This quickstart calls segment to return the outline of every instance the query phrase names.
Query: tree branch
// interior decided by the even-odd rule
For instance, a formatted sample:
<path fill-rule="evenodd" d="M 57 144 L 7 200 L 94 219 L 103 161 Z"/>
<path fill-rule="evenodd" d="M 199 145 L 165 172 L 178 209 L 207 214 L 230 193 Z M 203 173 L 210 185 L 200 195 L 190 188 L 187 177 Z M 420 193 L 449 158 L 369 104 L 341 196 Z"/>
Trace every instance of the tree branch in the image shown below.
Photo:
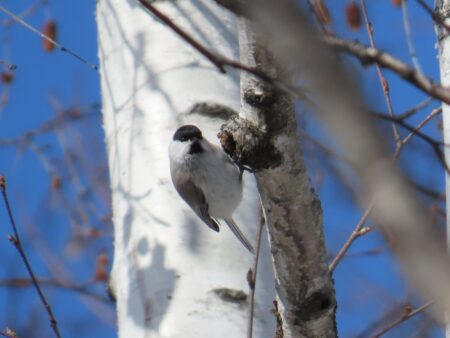
<path fill-rule="evenodd" d="M 396 74 L 427 94 L 448 104 L 450 104 L 450 91 L 441 85 L 436 83 L 431 79 L 425 76 L 420 74 L 410 67 L 405 63 L 389 54 L 375 48 L 368 47 L 358 42 L 345 40 L 334 36 L 326 36 L 322 38 L 326 44 L 340 52 L 344 52 L 356 57 L 364 64 L 375 63 L 396 73 Z"/>
<path fill-rule="evenodd" d="M 334 272 L 335 268 L 346 254 L 350 247 L 357 238 L 366 234 L 373 230 L 373 228 L 363 227 L 368 218 L 372 210 L 374 205 L 374 201 L 373 200 L 364 212 L 363 215 L 357 224 L 349 237 L 332 261 L 329 266 L 330 272 Z"/>
<path fill-rule="evenodd" d="M 364 212 L 360 220 L 359 220 L 351 234 L 329 266 L 330 271 L 333 272 L 338 264 L 346 254 L 353 243 L 356 239 L 370 232 L 374 228 L 363 227 L 369 216 L 375 204 L 375 200 L 372 200 Z M 417 134 L 422 127 L 430 121 L 433 117 L 442 112 L 441 108 L 440 108 L 434 110 L 415 127 L 410 127 L 409 124 L 407 129 L 411 131 L 407 136 L 400 141 L 392 158 L 395 163 L 405 145 L 411 140 L 413 136 Z M 447 165 L 438 144 L 433 140 L 428 141 L 433 148 L 437 147 L 439 151 L 438 158 L 443 164 L 445 168 Z M 395 117 L 389 117 L 383 114 L 377 114 L 377 117 L 387 118 L 394 122 L 400 121 L 404 123 L 403 118 Z M 348 160 L 347 163 L 351 164 Z"/>
<path fill-rule="evenodd" d="M 403 18 L 403 22 L 405 34 L 410 56 L 415 69 L 419 74 L 422 74 L 421 66 L 420 65 L 414 45 L 413 41 L 412 36 L 409 13 L 408 4 L 407 0 L 401 0 L 402 13 Z"/>
<path fill-rule="evenodd" d="M 376 64 L 377 73 L 380 83 L 385 99 L 388 111 L 388 116 L 393 117 L 394 115 L 392 103 L 390 95 L 390 89 L 389 84 L 385 77 L 384 77 L 383 73 L 379 64 Z M 373 27 L 369 19 L 366 7 L 365 0 L 360 0 L 362 10 L 365 22 L 366 30 L 368 34 L 371 48 L 375 48 L 375 44 L 373 36 Z M 399 146 L 400 138 L 397 127 L 394 122 L 391 124 L 397 148 Z"/>
<path fill-rule="evenodd" d="M 9 235 L 9 240 L 15 247 L 19 253 L 25 266 L 39 296 L 43 305 L 47 312 L 50 320 L 50 324 L 57 338 L 61 338 L 57 322 L 49 303 L 47 301 L 32 270 L 31 266 L 27 258 L 24 250 L 21 243 L 19 235 L 13 216 L 8 197 L 6 190 L 6 180 L 4 176 L 0 176 L 0 189 L 3 196 L 4 201 L 7 211 L 10 222 L 13 230 L 14 236 Z"/>
<path fill-rule="evenodd" d="M 37 282 L 41 285 L 47 286 L 64 289 L 78 293 L 85 296 L 88 296 L 96 300 L 107 303 L 112 303 L 112 301 L 108 298 L 95 293 L 91 291 L 84 285 L 79 285 L 63 283 L 59 281 L 55 280 L 45 279 L 37 279 Z M 18 278 L 12 278 L 10 279 L 6 279 L 0 280 L 0 287 L 5 287 L 22 288 L 31 286 L 35 286 L 32 279 Z"/>
<path fill-rule="evenodd" d="M 450 92 L 441 85 L 436 83 L 428 77 L 417 72 L 407 64 L 388 53 L 382 51 L 373 47 L 368 47 L 356 41 L 350 41 L 331 35 L 326 35 L 321 38 L 326 44 L 340 52 L 344 52 L 358 58 L 364 64 L 375 63 L 396 73 L 396 74 L 431 96 L 444 102 L 450 105 Z M 251 10 L 246 3 L 239 0 L 214 0 L 215 2 L 233 12 L 237 15 L 249 18 Z M 421 0 L 416 1 L 423 2 Z"/>
<path fill-rule="evenodd" d="M 371 338 L 378 338 L 382 336 L 397 326 L 416 315 L 427 309 L 431 306 L 434 305 L 435 301 L 431 301 L 413 310 L 409 307 L 405 307 L 403 312 L 401 316 L 392 322 L 382 329 Z"/>
<path fill-rule="evenodd" d="M 41 32 L 10 11 L 4 7 L 0 5 L 0 11 L 11 17 L 16 22 L 25 27 L 35 34 L 58 47 L 62 52 L 65 52 L 74 57 L 83 63 L 87 65 L 93 69 L 97 71 L 98 70 L 98 66 L 91 63 L 86 59 L 73 51 L 60 44 L 53 39 L 46 35 Z"/>
<path fill-rule="evenodd" d="M 428 13 L 437 24 L 441 26 L 449 33 L 450 33 L 450 25 L 448 25 L 445 21 L 438 13 L 434 12 L 432 8 L 429 7 L 427 3 L 423 0 L 416 0 L 423 9 Z"/>
<path fill-rule="evenodd" d="M 0 64 L 1 64 L 7 68 L 8 69 L 12 71 L 17 69 L 17 65 L 10 63 L 4 60 L 0 60 Z"/>

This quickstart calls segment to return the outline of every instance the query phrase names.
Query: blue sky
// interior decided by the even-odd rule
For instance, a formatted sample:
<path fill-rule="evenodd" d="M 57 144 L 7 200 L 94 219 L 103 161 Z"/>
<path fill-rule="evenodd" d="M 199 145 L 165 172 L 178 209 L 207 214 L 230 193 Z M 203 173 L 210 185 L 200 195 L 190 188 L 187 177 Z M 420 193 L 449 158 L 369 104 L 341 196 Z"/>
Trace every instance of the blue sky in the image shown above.
<path fill-rule="evenodd" d="M 10 147 L 0 147 L 0 171 L 7 177 L 9 194 L 26 250 L 36 272 L 39 276 L 87 286 L 89 290 L 101 296 L 105 295 L 103 283 L 92 283 L 98 254 L 104 251 L 111 257 L 112 231 L 109 212 L 108 177 L 101 125 L 99 77 L 98 73 L 69 55 L 59 51 L 43 52 L 41 39 L 22 26 L 15 24 L 8 28 L 0 27 L 2 38 L 8 37 L 9 43 L 0 54 L 2 58 L 17 65 L 14 82 L 8 86 L 2 85 L 0 94 L 8 92 L 9 102 L 0 113 L 0 141 L 17 137 L 56 117 L 55 105 L 63 110 L 74 109 L 87 116 L 58 128 L 59 133 L 45 133 L 35 138 L 32 144 Z M 411 292 L 402 279 L 399 269 L 380 235 L 374 232 L 356 241 L 349 253 L 357 253 L 376 248 L 382 248 L 380 255 L 347 257 L 337 268 L 334 276 L 338 300 L 338 325 L 341 337 L 354 337 L 395 305 L 410 301 L 419 306 L 422 301 L 410 296 Z M 304 145 L 311 176 L 322 201 L 327 244 L 330 254 L 336 253 L 360 218 L 361 212 L 343 185 L 332 172 L 329 159 L 305 141 Z M 51 18 L 58 24 L 58 41 L 97 65 L 97 37 L 94 13 L 95 1 L 77 1 L 59 0 L 40 7 L 25 20 L 39 29 Z M 56 314 L 64 337 L 115 337 L 114 305 L 64 290 L 44 288 Z M 0 331 L 7 326 L 17 330 L 20 337 L 37 337 L 50 336 L 48 321 L 34 290 L 1 287 L 0 292 Z M 375 40 L 378 47 L 411 64 L 403 29 L 401 10 L 392 6 L 391 1 L 366 0 L 375 31 Z M 401 164 L 409 176 L 438 191 L 443 189 L 443 171 L 427 144 L 417 141 L 412 143 L 401 158 Z M 423 71 L 432 78 L 439 79 L 433 23 L 427 14 L 413 1 L 409 1 L 414 42 Z M 11 232 L 4 208 L 0 206 L 0 279 L 25 277 L 25 270 L 7 236 Z M 385 113 L 386 106 L 374 67 L 364 68 L 355 60 L 345 57 L 346 62 L 357 69 L 356 74 L 367 102 L 372 109 Z M 400 113 L 422 101 L 426 96 L 390 72 L 384 71 L 390 86 L 395 113 Z M 367 32 L 363 29 L 351 31 L 346 24 L 345 7 L 348 1 L 329 0 L 333 21 L 331 27 L 341 36 L 368 44 Z M 326 131 L 310 114 L 299 111 L 299 116 L 305 120 L 307 132 L 323 143 L 334 144 Z M 408 337 L 422 324 L 419 317 L 390 332 L 389 337 Z M 5 2 L 0 3 L 16 14 L 39 1 Z M 422 112 L 408 121 L 412 124 L 416 123 L 439 104 L 434 102 Z M 423 130 L 437 138 L 441 137 L 435 120 Z M 51 183 L 55 176 L 61 179 L 62 189 L 53 189 Z M 390 128 L 386 125 L 380 129 L 388 141 L 392 138 Z M 431 337 L 443 337 L 442 332 L 434 330 Z M 7 18 L 0 13 L 0 20 Z"/>
<path fill-rule="evenodd" d="M 104 249 L 111 256 L 111 225 L 109 221 L 102 223 L 98 221 L 103 217 L 109 220 L 109 197 L 105 191 L 108 186 L 108 174 L 105 170 L 106 157 L 101 126 L 99 76 L 97 72 L 67 54 L 56 50 L 51 53 L 43 52 L 41 39 L 22 26 L 16 24 L 6 29 L 4 25 L 0 28 L 3 40 L 7 36 L 10 43 L 3 47 L 2 57 L 17 65 L 14 82 L 8 87 L 2 86 L 2 92 L 9 91 L 9 101 L 4 110 L 0 112 L 0 139 L 11 139 L 37 128 L 47 121 L 54 119 L 58 111 L 73 109 L 88 116 L 59 127 L 59 133 L 49 132 L 34 138 L 32 144 L 16 147 L 1 147 L 0 152 L 0 171 L 7 177 L 9 194 L 26 250 L 37 275 L 68 284 L 87 285 L 88 289 L 105 298 L 104 282 L 92 283 L 95 270 L 96 258 Z M 97 65 L 97 39 L 94 13 L 95 1 L 50 1 L 47 6 L 38 6 L 36 12 L 24 20 L 40 30 L 48 20 L 55 20 L 58 28 L 58 41 Z M 114 306 L 110 302 L 96 301 L 73 292 L 48 287 L 44 290 L 55 312 L 63 337 L 112 337 L 116 335 Z M 0 331 L 8 326 L 24 337 L 51 337 L 47 317 L 33 289 L 15 289 L 2 287 L 0 291 Z M 7 240 L 7 235 L 11 232 L 3 207 L 0 213 L 0 250 L 2 258 L 0 279 L 26 277 L 25 271 L 14 248 Z M 3 2 L 0 4 L 15 13 L 20 13 L 39 1 Z M 55 175 L 63 182 L 60 189 L 52 189 L 51 182 Z M 95 203 L 95 210 L 86 210 L 90 202 Z M 102 234 L 97 238 L 97 232 Z"/>

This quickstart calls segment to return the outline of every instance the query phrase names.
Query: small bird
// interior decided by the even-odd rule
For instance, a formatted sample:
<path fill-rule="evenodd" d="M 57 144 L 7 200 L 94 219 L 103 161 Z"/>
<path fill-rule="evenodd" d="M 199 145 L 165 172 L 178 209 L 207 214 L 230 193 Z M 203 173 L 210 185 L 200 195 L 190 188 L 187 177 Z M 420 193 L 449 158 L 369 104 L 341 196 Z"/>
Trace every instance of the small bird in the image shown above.
<path fill-rule="evenodd" d="M 234 234 L 250 252 L 254 253 L 253 247 L 232 218 L 232 214 L 240 202 L 242 195 L 242 183 L 240 170 L 224 151 L 204 138 L 200 129 L 193 125 L 185 125 L 177 129 L 169 146 L 169 156 L 172 181 L 178 193 L 202 221 L 215 231 L 219 232 L 219 219 L 224 220 Z"/>

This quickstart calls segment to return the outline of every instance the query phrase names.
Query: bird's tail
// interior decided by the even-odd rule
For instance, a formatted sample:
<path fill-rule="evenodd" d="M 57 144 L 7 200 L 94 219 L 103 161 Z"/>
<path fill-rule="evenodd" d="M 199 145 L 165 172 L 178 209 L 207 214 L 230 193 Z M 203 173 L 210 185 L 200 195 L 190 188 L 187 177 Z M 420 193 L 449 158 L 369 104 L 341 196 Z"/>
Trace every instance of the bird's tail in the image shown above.
<path fill-rule="evenodd" d="M 252 245 L 250 242 L 241 231 L 238 226 L 232 218 L 230 218 L 224 220 L 230 229 L 245 247 L 248 250 L 253 254 L 254 254 L 254 250 Z"/>

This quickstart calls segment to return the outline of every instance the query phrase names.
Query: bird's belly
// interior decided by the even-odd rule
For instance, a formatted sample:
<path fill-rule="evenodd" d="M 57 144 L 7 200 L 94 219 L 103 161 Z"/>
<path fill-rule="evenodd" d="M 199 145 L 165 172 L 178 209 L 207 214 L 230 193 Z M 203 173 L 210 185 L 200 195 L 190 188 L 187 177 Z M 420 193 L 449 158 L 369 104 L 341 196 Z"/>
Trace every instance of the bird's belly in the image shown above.
<path fill-rule="evenodd" d="M 241 192 L 240 185 L 234 184 L 225 185 L 218 187 L 211 187 L 208 198 L 209 204 L 209 213 L 212 217 L 225 219 L 230 217 L 239 204 L 241 199 Z"/>
<path fill-rule="evenodd" d="M 221 170 L 213 171 L 209 171 L 206 173 L 204 182 L 208 182 L 208 188 L 202 190 L 206 192 L 206 197 L 208 201 L 209 213 L 212 217 L 225 219 L 231 217 L 232 214 L 241 201 L 242 193 L 242 184 L 239 180 L 239 171 L 233 167 L 228 168 L 221 168 Z M 213 176 L 210 172 L 219 172 L 222 174 Z"/>

